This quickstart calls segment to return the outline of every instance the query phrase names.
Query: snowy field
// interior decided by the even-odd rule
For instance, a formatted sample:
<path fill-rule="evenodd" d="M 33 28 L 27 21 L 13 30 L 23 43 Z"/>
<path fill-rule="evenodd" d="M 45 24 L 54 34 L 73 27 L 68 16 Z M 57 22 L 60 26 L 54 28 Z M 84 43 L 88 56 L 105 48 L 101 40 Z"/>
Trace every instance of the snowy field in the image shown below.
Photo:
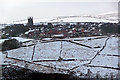
<path fill-rule="evenodd" d="M 15 39 L 19 41 L 20 42 L 32 41 L 34 39 L 30 39 L 19 37 L 10 37 L 10 39 Z M 0 39 L 0 44 L 4 42 L 6 40 L 10 40 L 8 39 Z"/>
<path fill-rule="evenodd" d="M 73 71 L 75 75 L 80 76 L 80 74 L 87 74 L 89 69 L 91 72 L 91 74 L 99 74 L 103 77 L 109 77 L 110 74 L 114 75 L 114 77 L 118 76 L 118 57 L 120 57 L 120 55 L 118 55 L 118 37 L 107 37 L 99 38 L 99 36 L 95 36 L 97 37 L 90 37 L 74 38 L 70 38 L 65 40 L 70 40 L 73 42 L 63 41 L 58 41 L 42 43 L 41 41 L 37 41 L 36 44 L 28 47 L 22 47 L 20 48 L 7 51 L 8 55 L 8 57 L 17 59 L 22 60 L 28 61 L 39 65 L 43 65 L 52 67 L 58 69 L 56 68 Z M 5 58 L 5 54 L 3 54 L 3 64 L 6 64 L 10 59 Z M 32 68 L 30 68 L 31 65 L 28 65 L 29 68 L 35 70 L 42 70 L 42 68 L 40 68 L 40 69 L 33 65 L 32 66 Z M 26 67 L 20 63 L 14 63 L 14 65 L 18 65 L 24 67 Z M 61 56 L 63 59 L 62 61 L 58 61 L 61 52 Z M 87 45 L 85 46 L 83 46 L 79 45 L 79 43 L 82 44 Z M 86 47 L 86 46 L 90 46 L 92 48 Z M 96 53 L 98 55 L 95 57 Z M 33 54 L 33 58 L 32 60 L 32 56 Z M 11 63 L 13 62 L 11 61 L 10 61 Z M 64 72 L 65 71 L 61 72 L 64 73 Z M 104 68 L 107 67 L 109 68 Z M 78 44 L 76 44 L 77 42 Z M 91 64 L 90 62 L 91 60 Z"/>

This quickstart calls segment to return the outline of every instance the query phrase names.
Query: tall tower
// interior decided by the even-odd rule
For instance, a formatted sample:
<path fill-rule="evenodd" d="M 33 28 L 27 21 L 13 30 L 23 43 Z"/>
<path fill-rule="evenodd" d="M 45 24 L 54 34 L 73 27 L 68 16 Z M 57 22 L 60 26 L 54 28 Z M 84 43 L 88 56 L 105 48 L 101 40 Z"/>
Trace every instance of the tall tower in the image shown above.
<path fill-rule="evenodd" d="M 27 25 L 29 26 L 33 26 L 33 17 L 28 17 L 28 21 Z"/>

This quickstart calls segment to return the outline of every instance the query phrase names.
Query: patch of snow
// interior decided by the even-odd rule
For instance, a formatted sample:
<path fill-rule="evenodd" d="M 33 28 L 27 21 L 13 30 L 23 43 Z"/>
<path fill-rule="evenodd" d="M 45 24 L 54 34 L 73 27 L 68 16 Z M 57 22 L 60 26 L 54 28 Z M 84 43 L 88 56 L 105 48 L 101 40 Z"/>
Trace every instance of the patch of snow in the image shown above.
<path fill-rule="evenodd" d="M 60 46 L 61 48 L 60 44 L 62 43 L 58 42 L 51 42 L 49 43 L 40 43 L 36 45 L 35 51 L 34 60 L 38 60 L 51 59 L 56 59 L 56 61 L 59 57 Z"/>
<path fill-rule="evenodd" d="M 16 49 L 7 51 L 8 53 L 8 57 L 11 57 L 19 59 L 24 60 L 30 61 L 33 53 L 33 46 L 29 46 L 31 47 L 23 47 Z"/>
<path fill-rule="evenodd" d="M 53 38 L 44 38 L 41 40 L 51 40 Z"/>
<path fill-rule="evenodd" d="M 9 40 L 7 39 L 0 39 L 0 44 L 4 42 L 5 40 Z"/>
<path fill-rule="evenodd" d="M 71 43 L 67 42 L 63 42 L 63 50 L 62 54 L 63 58 L 67 59 L 71 58 L 76 59 L 86 59 L 84 60 L 88 59 L 91 59 L 92 57 L 93 56 L 94 56 L 96 51 L 93 50 L 82 46 Z"/>
<path fill-rule="evenodd" d="M 56 35 L 58 34 L 51 36 L 53 37 L 63 37 L 65 35 L 61 34 Z"/>
<path fill-rule="evenodd" d="M 105 49 L 100 53 L 103 54 L 107 54 L 118 55 L 118 37 L 111 37 L 108 41 L 106 46 Z"/>
<path fill-rule="evenodd" d="M 29 34 L 29 32 L 33 32 L 35 30 L 30 30 L 28 31 L 27 31 L 23 34 Z"/>
<path fill-rule="evenodd" d="M 15 39 L 19 41 L 20 42 L 24 42 L 33 40 L 34 39 L 30 39 L 19 37 L 10 37 L 10 39 Z"/>

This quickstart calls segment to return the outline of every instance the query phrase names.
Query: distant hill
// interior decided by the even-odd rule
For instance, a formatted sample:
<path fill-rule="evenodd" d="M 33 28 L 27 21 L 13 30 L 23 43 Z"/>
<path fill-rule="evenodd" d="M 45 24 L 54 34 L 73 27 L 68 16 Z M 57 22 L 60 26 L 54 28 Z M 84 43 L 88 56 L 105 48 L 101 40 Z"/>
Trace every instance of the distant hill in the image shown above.
<path fill-rule="evenodd" d="M 34 24 L 42 22 L 97 22 L 112 23 L 118 23 L 118 12 L 116 11 L 110 11 L 112 12 L 100 13 L 102 14 L 91 15 L 87 14 L 86 16 L 86 14 L 82 15 L 78 15 L 66 16 L 59 16 L 55 17 L 43 18 L 33 18 L 33 20 Z M 14 24 L 26 24 L 27 23 L 27 19 L 23 19 L 23 20 L 14 21 Z"/>

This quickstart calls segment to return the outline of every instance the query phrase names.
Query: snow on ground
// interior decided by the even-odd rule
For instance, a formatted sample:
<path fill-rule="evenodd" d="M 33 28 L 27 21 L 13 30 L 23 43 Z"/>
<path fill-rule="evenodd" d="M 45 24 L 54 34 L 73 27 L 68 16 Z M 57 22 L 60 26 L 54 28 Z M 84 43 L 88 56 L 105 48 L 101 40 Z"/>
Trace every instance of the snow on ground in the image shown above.
<path fill-rule="evenodd" d="M 33 41 L 29 41 L 27 42 L 23 42 L 22 44 L 23 46 L 27 46 L 34 45 L 36 43 Z"/>
<path fill-rule="evenodd" d="M 92 58 L 95 54 L 95 51 L 91 49 L 78 45 L 71 43 L 67 42 L 63 42 L 63 50 L 62 54 L 63 58 L 67 59 L 71 58 L 78 59 L 82 59 L 86 60 L 87 59 L 91 59 L 91 56 Z"/>
<path fill-rule="evenodd" d="M 108 40 L 107 45 L 103 51 L 102 50 L 101 54 L 105 54 L 118 55 L 118 37 L 112 37 Z"/>
<path fill-rule="evenodd" d="M 45 41 L 50 40 L 53 38 L 44 38 L 41 40 L 47 40 Z"/>
<path fill-rule="evenodd" d="M 118 38 L 116 37 L 111 37 L 108 41 L 106 46 L 102 52 L 99 54 L 101 55 L 99 55 L 93 60 L 92 65 L 94 65 L 101 66 L 99 65 L 104 66 L 116 67 L 117 69 L 118 65 L 118 56 L 107 56 L 110 55 L 118 55 Z"/>
<path fill-rule="evenodd" d="M 9 40 L 7 39 L 0 39 L 0 44 L 4 42 L 5 40 Z"/>
<path fill-rule="evenodd" d="M 43 59 L 41 60 L 46 59 L 56 59 L 57 60 L 59 56 L 60 48 L 60 42 L 52 42 L 48 43 L 40 43 L 36 45 L 35 52 L 34 60 L 38 60 L 38 59 L 40 60 Z"/>
<path fill-rule="evenodd" d="M 114 11 L 115 12 L 100 13 L 102 14 L 94 15 L 96 14 L 92 15 L 84 15 L 70 16 L 63 16 L 53 17 L 39 18 L 34 18 L 34 23 L 37 24 L 43 24 L 39 22 L 43 22 L 47 24 L 49 22 L 99 22 L 114 23 L 118 23 L 118 12 Z M 14 24 L 27 23 L 27 20 L 24 21 L 16 22 Z"/>
<path fill-rule="evenodd" d="M 77 41 L 82 40 L 80 41 L 85 40 L 97 38 L 106 37 L 108 36 L 93 36 L 91 37 L 84 37 L 72 38 L 66 38 L 64 39 L 68 40 L 76 41 L 79 40 Z"/>
<path fill-rule="evenodd" d="M 22 47 L 17 49 L 6 51 L 8 52 L 8 56 L 11 57 L 23 60 L 30 61 L 32 56 L 33 50 L 33 46 L 29 46 L 31 47 Z"/>
<path fill-rule="evenodd" d="M 20 42 L 24 42 L 33 40 L 34 39 L 30 39 L 19 37 L 11 37 L 11 39 L 15 39 L 19 41 Z"/>
<path fill-rule="evenodd" d="M 36 64 L 40 64 L 54 67 L 58 68 L 67 69 L 71 69 L 77 66 L 79 66 L 76 68 L 72 70 L 77 73 L 75 74 L 78 75 L 81 73 L 82 73 L 86 74 L 89 68 L 93 74 L 99 73 L 101 76 L 110 75 L 112 72 L 115 76 L 116 75 L 118 74 L 118 70 L 110 69 L 99 67 L 89 67 L 82 65 L 88 63 L 101 48 L 100 49 L 88 48 L 83 46 L 77 45 L 73 43 L 62 41 L 62 56 L 60 56 L 64 59 L 78 59 L 75 61 L 60 61 L 62 62 L 57 61 L 35 62 Z M 107 42 L 107 44 L 105 48 L 99 53 L 91 63 L 90 65 L 99 66 L 105 66 L 117 68 L 118 66 L 118 56 L 109 56 L 106 54 L 114 55 L 118 55 L 118 38 L 116 37 L 110 37 Z M 61 41 L 55 41 L 57 42 L 52 42 L 44 43 L 38 42 L 35 46 L 35 52 L 33 61 L 34 60 L 58 60 L 58 59 L 60 55 L 61 45 Z M 24 60 L 31 61 L 31 59 L 33 52 L 33 46 L 28 46 L 30 47 L 22 47 L 20 48 L 7 51 L 8 52 L 8 56 L 11 57 Z M 80 39 L 85 39 L 82 41 L 75 41 L 72 37 L 72 41 L 79 42 L 82 44 L 93 46 L 98 46 L 103 47 L 104 43 L 105 45 L 105 40 L 108 38 L 104 38 L 92 40 L 87 40 L 89 39 L 85 37 L 83 38 L 77 38 Z M 34 68 L 32 69 L 35 69 L 35 67 L 33 66 Z M 84 61 L 81 61 L 82 60 Z"/>
<path fill-rule="evenodd" d="M 51 61 L 45 62 L 36 62 L 37 64 L 41 64 L 51 66 L 58 68 L 67 69 L 71 69 L 75 66 L 78 66 L 78 64 L 81 65 L 88 63 L 90 61 L 81 61 L 77 60 L 75 61 L 60 61 L 62 62 L 57 61 L 51 62 L 53 61 L 49 62 Z"/>
<path fill-rule="evenodd" d="M 98 47 L 99 45 L 100 48 L 104 46 L 105 42 L 105 40 L 108 38 L 103 38 L 101 39 L 88 40 L 78 41 L 73 41 L 79 43 L 90 46 L 94 48 L 94 47 Z"/>
<path fill-rule="evenodd" d="M 111 67 L 118 68 L 118 57 L 114 56 L 110 56 L 98 55 L 93 61 L 91 64 L 91 65 L 100 66 L 107 66 Z"/>
<path fill-rule="evenodd" d="M 105 19 L 101 19 L 98 17 L 96 18 L 92 17 L 94 18 L 90 17 L 74 17 L 76 18 L 72 17 L 70 18 L 59 19 L 60 21 L 67 22 L 106 22 L 117 23 L 119 21 L 116 20 L 112 20 L 114 21 L 107 19 L 109 20 Z M 57 20 L 52 21 L 55 22 Z"/>
<path fill-rule="evenodd" d="M 91 74 L 92 76 L 96 76 L 96 74 L 100 74 L 99 75 L 104 78 L 105 76 L 109 78 L 111 74 L 112 74 L 116 76 L 118 75 L 118 70 L 109 69 L 105 68 L 97 67 L 86 67 L 81 65 L 79 68 L 74 69 L 74 71 L 77 73 L 75 74 L 79 76 L 81 74 L 79 73 L 86 74 L 88 73 L 88 70 L 89 68 L 92 73 Z"/>
<path fill-rule="evenodd" d="M 106 22 L 109 23 L 107 22 L 112 23 L 118 23 L 117 16 L 112 16 L 108 17 L 110 16 L 107 17 L 102 15 L 93 15 L 95 16 L 91 15 L 82 15 L 80 16 L 65 16 L 50 18 L 38 19 L 34 19 L 34 22 L 37 22 L 35 23 L 40 22 Z"/>
<path fill-rule="evenodd" d="M 93 50 L 79 45 L 73 44 L 75 43 L 66 42 L 62 42 L 62 57 L 65 59 L 72 59 L 70 58 L 75 59 L 81 59 L 86 60 L 87 59 L 91 59 L 91 56 L 92 58 L 95 54 L 97 52 Z M 36 46 L 34 59 L 38 60 L 39 59 L 58 59 L 58 58 L 60 54 L 61 46 L 61 42 L 59 41 L 56 42 L 42 43 L 37 44 Z"/>

